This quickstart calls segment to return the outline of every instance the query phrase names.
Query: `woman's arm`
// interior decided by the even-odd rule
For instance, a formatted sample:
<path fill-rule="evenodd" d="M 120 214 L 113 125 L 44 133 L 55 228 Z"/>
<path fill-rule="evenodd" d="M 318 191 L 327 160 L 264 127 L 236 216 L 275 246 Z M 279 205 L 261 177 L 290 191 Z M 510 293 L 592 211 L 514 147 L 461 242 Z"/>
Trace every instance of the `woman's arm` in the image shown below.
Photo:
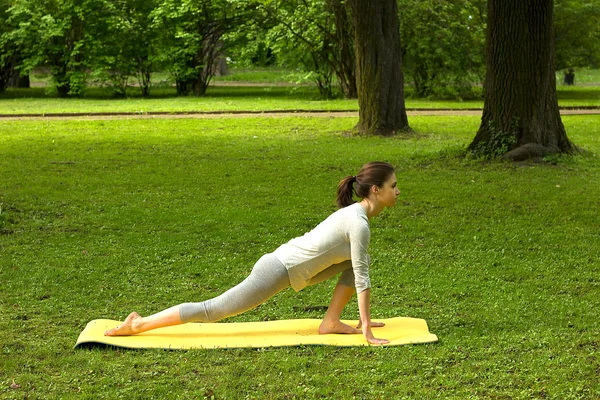
<path fill-rule="evenodd" d="M 370 308 L 370 289 L 366 289 L 357 294 L 361 322 L 363 335 L 370 344 L 386 344 L 390 341 L 386 339 L 379 339 L 374 337 L 372 333 L 371 327 Z"/>

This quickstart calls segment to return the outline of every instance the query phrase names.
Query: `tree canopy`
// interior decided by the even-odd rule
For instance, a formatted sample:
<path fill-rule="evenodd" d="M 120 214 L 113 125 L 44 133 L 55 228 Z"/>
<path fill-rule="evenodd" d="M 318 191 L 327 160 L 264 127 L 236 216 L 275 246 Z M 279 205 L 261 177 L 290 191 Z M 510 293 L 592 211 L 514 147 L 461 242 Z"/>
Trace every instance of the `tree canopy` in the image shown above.
<path fill-rule="evenodd" d="M 24 76 L 35 68 L 44 68 L 50 73 L 57 93 L 62 96 L 79 95 L 90 81 L 110 85 L 116 95 L 123 95 L 126 87 L 135 79 L 143 94 L 149 94 L 151 73 L 168 72 L 172 83 L 177 85 L 178 93 L 202 95 L 215 72 L 214 61 L 224 56 L 237 65 L 275 64 L 304 71 L 304 79 L 315 83 L 323 97 L 343 96 L 356 97 L 354 46 L 354 26 L 347 2 L 342 0 L 74 0 L 0 0 L 0 90 L 4 90 L 15 70 Z M 401 49 L 406 83 L 413 86 L 415 95 L 423 97 L 474 97 L 473 83 L 480 83 L 485 73 L 485 32 L 487 21 L 486 0 L 397 0 Z M 596 0 L 555 0 L 556 69 L 600 67 L 600 6 Z"/>
<path fill-rule="evenodd" d="M 556 69 L 561 70 L 569 68 L 583 67 L 600 68 L 600 2 L 596 0 L 555 0 L 555 21 Z"/>

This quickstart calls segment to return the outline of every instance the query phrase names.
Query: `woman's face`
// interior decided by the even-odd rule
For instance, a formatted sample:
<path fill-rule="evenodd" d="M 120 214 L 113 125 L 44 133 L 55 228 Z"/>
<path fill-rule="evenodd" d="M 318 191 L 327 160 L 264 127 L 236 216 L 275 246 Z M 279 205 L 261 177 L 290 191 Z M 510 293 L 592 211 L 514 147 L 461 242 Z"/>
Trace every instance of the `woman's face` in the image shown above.
<path fill-rule="evenodd" d="M 397 182 L 396 175 L 393 173 L 388 180 L 384 182 L 383 186 L 378 188 L 378 199 L 383 206 L 387 207 L 391 207 L 395 205 L 400 192 L 397 186 Z"/>

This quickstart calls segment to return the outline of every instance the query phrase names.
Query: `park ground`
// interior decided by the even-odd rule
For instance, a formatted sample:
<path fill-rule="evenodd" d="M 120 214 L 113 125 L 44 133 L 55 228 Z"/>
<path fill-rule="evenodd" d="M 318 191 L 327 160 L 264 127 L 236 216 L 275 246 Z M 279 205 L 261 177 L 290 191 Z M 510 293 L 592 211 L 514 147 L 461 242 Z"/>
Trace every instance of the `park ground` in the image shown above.
<path fill-rule="evenodd" d="M 513 163 L 472 159 L 463 153 L 481 121 L 477 115 L 413 115 L 408 119 L 415 133 L 385 138 L 352 135 L 357 116 L 330 113 L 316 116 L 178 118 L 140 117 L 44 118 L 0 119 L 0 397 L 9 399 L 118 398 L 298 399 L 311 398 L 600 399 L 597 377 L 600 372 L 599 276 L 600 122 L 600 115 L 566 115 L 562 118 L 569 136 L 583 151 L 581 155 L 552 157 L 542 162 Z M 431 345 L 352 348 L 312 347 L 176 351 L 99 348 L 73 350 L 73 345 L 87 322 L 97 318 L 123 319 L 133 309 L 144 315 L 178 303 L 213 297 L 245 277 L 258 257 L 308 230 L 335 209 L 334 194 L 337 182 L 374 158 L 396 164 L 401 196 L 399 204 L 372 221 L 372 318 L 402 316 L 425 318 L 440 341 Z M 324 103 L 303 92 L 291 97 L 284 89 L 215 88 L 214 98 L 98 99 L 1 98 L 0 109 L 29 113 L 121 111 L 163 111 L 304 109 L 355 111 L 343 99 Z M 334 286 L 333 280 L 298 293 L 285 291 L 263 305 L 230 321 L 321 317 Z M 598 89 L 568 88 L 561 93 L 563 105 L 598 107 Z M 354 320 L 358 311 L 354 300 L 343 315 Z M 441 108 L 465 108 L 465 103 L 446 101 Z"/>

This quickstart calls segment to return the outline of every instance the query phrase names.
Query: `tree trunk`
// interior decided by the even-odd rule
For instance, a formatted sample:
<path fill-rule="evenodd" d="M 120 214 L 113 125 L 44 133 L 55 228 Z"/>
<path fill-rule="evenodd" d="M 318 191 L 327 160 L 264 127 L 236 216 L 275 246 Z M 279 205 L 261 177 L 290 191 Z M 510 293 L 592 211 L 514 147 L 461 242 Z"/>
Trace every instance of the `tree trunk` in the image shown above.
<path fill-rule="evenodd" d="M 141 55 L 136 58 L 136 68 L 135 72 L 140 88 L 141 94 L 144 98 L 150 95 L 151 85 L 152 70 L 153 64 L 147 52 L 145 54 Z"/>
<path fill-rule="evenodd" d="M 221 54 L 217 59 L 215 62 L 214 69 L 214 75 L 220 77 L 228 75 L 228 70 L 227 59 L 225 55 Z"/>
<path fill-rule="evenodd" d="M 21 75 L 17 68 L 20 63 L 19 57 L 13 56 L 6 59 L 5 63 L 0 67 L 0 92 L 3 92 L 7 87 L 16 88 L 30 88 L 30 80 L 29 75 Z"/>
<path fill-rule="evenodd" d="M 68 97 L 71 89 L 70 85 L 70 81 L 68 77 L 68 67 L 65 62 L 61 64 L 57 62 L 56 64 L 51 67 L 52 78 L 59 97 Z"/>
<path fill-rule="evenodd" d="M 355 66 L 355 58 L 353 38 L 354 38 L 354 27 L 349 17 L 349 11 L 347 3 L 343 0 L 329 0 L 326 5 L 334 17 L 335 31 L 335 37 L 338 50 L 335 56 L 336 60 L 334 62 L 333 68 L 338 79 L 340 87 L 346 98 L 357 98 L 358 96 L 356 85 Z"/>
<path fill-rule="evenodd" d="M 554 65 L 553 19 L 553 0 L 488 0 L 488 10 L 486 76 L 484 86 L 484 107 L 481 125 L 469 149 L 473 153 L 486 157 L 502 156 L 514 160 L 542 157 L 554 153 L 571 153 L 576 149 L 567 137 L 560 115 L 556 93 L 556 83 Z"/>
<path fill-rule="evenodd" d="M 204 33 L 201 47 L 195 57 L 194 64 L 200 67 L 198 76 L 193 79 L 192 84 L 193 93 L 197 96 L 204 96 L 211 80 L 216 72 L 216 64 L 218 59 L 223 53 L 223 43 L 221 39 L 222 36 L 219 30 L 214 26 L 209 26 L 208 31 Z"/>
<path fill-rule="evenodd" d="M 384 135 L 392 135 L 401 130 L 409 130 L 404 99 L 404 79 L 402 71 L 398 13 L 396 0 L 350 0 L 355 28 L 355 42 L 356 74 L 359 105 L 359 120 L 357 130 L 364 133 Z"/>
<path fill-rule="evenodd" d="M 16 85 L 15 87 L 20 88 L 31 88 L 30 77 L 29 75 L 25 75 L 23 76 L 19 74 L 19 76 L 17 80 Z"/>
<path fill-rule="evenodd" d="M 1 64 L 0 65 L 0 93 L 3 93 L 6 89 L 6 88 L 10 86 L 12 77 L 14 76 L 14 72 L 10 61 L 7 61 Z"/>
<path fill-rule="evenodd" d="M 191 85 L 189 79 L 177 79 L 176 77 L 176 89 L 177 95 L 179 95 L 184 96 L 189 94 Z"/>

